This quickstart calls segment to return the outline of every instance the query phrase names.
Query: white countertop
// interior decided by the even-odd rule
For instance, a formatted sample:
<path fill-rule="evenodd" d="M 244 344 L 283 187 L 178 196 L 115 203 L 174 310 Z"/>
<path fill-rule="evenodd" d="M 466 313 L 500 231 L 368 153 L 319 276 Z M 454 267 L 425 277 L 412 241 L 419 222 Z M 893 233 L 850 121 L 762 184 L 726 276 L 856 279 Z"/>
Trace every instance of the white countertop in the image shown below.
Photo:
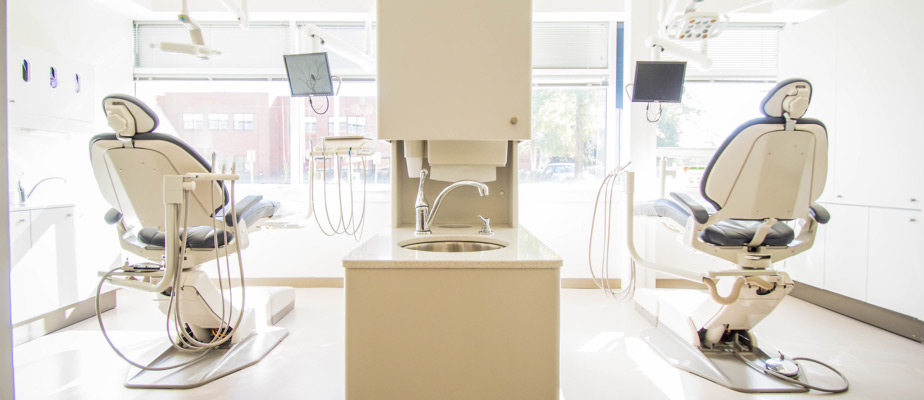
<path fill-rule="evenodd" d="M 494 228 L 494 233 L 490 235 L 477 234 L 481 226 L 451 227 L 431 227 L 432 235 L 415 235 L 413 226 L 405 226 L 394 228 L 390 232 L 377 235 L 368 240 L 343 259 L 343 267 L 365 269 L 376 268 L 409 269 L 433 268 L 438 269 L 459 269 L 560 268 L 563 262 L 559 256 L 536 237 L 522 227 L 516 228 L 501 225 Z M 505 245 L 502 249 L 471 252 L 435 252 L 411 250 L 399 247 L 406 244 L 438 240 L 461 240 L 486 242 Z"/>
<path fill-rule="evenodd" d="M 76 206 L 72 203 L 57 203 L 59 204 L 52 203 L 48 204 L 40 203 L 33 204 L 29 203 L 25 206 L 14 205 L 11 202 L 10 207 L 10 212 L 23 211 L 40 210 L 42 209 L 61 208 L 73 207 Z"/>

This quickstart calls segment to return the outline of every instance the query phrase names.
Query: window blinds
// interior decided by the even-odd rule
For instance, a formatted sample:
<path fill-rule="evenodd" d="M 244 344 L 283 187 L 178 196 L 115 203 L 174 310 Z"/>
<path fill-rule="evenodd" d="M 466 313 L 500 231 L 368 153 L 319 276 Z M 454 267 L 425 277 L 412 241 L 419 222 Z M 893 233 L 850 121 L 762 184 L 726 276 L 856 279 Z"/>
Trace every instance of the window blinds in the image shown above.
<path fill-rule="evenodd" d="M 150 47 L 150 43 L 169 42 L 192 43 L 187 29 L 179 23 L 140 23 L 135 23 L 135 66 L 145 68 L 274 68 L 282 66 L 282 55 L 289 52 L 290 41 L 288 25 L 283 23 L 251 23 L 249 29 L 245 30 L 232 23 L 200 23 L 206 46 L 221 51 L 221 55 L 212 56 L 209 60 L 201 60 L 191 55 L 168 53 Z"/>
<path fill-rule="evenodd" d="M 205 44 L 222 52 L 221 56 L 214 56 L 207 62 L 188 55 L 166 53 L 150 47 L 150 43 L 163 41 L 189 43 L 188 31 L 181 24 L 166 22 L 136 22 L 135 27 L 135 67 L 145 68 L 281 68 L 281 55 L 290 53 L 290 42 L 297 40 L 299 52 L 311 52 L 311 44 L 304 32 L 304 23 L 298 24 L 298 38 L 291 38 L 287 23 L 252 23 L 250 29 L 244 30 L 232 23 L 201 23 Z M 577 69 L 606 68 L 610 65 L 609 52 L 609 22 L 538 22 L 533 25 L 532 39 L 533 67 L 539 69 Z M 320 23 L 315 24 L 359 50 L 364 50 L 366 46 L 366 31 L 363 23 Z M 360 71 L 358 66 L 336 54 L 328 54 L 332 71 Z M 373 32 L 372 54 L 375 53 Z"/>
<path fill-rule="evenodd" d="M 534 69 L 574 69 L 607 68 L 609 64 L 609 24 L 604 22 L 537 22 L 533 24 L 532 39 L 532 64 Z"/>
<path fill-rule="evenodd" d="M 778 40 L 782 25 L 771 24 L 730 23 L 720 35 L 709 40 L 707 54 L 713 61 L 712 68 L 704 72 L 694 67 L 687 68 L 687 79 L 706 78 L 738 78 L 773 79 L 777 78 L 778 62 Z M 678 44 L 695 51 L 700 51 L 700 42 L 677 42 Z M 678 59 L 664 52 L 661 59 L 665 61 L 674 61 Z"/>

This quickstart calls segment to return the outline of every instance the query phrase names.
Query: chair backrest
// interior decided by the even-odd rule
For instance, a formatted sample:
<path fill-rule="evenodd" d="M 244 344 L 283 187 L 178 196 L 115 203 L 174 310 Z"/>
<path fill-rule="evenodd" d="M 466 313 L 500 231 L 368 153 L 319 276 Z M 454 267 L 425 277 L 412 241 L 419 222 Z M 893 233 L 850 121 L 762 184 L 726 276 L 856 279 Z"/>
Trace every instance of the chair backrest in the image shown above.
<path fill-rule="evenodd" d="M 761 111 L 765 116 L 747 122 L 737 128 L 720 147 L 706 168 L 701 184 L 701 194 L 726 218 L 757 220 L 772 218 L 787 220 L 805 217 L 811 204 L 819 198 L 824 188 L 826 178 L 828 141 L 824 123 L 813 119 L 803 118 L 811 98 L 812 85 L 805 79 L 791 79 L 778 83 L 761 102 Z"/>
<path fill-rule="evenodd" d="M 110 125 L 117 132 L 94 136 L 90 142 L 90 159 L 97 183 L 106 201 L 131 221 L 137 221 L 141 227 L 156 227 L 162 231 L 165 221 L 163 187 L 163 176 L 168 175 L 180 175 L 196 172 L 210 172 L 211 168 L 208 162 L 191 147 L 175 137 L 152 132 L 157 128 L 159 121 L 154 112 L 138 99 L 125 95 L 110 95 L 103 100 L 103 106 Z M 211 225 L 215 213 L 228 200 L 227 192 L 221 184 L 198 182 L 189 200 L 189 226 Z"/>

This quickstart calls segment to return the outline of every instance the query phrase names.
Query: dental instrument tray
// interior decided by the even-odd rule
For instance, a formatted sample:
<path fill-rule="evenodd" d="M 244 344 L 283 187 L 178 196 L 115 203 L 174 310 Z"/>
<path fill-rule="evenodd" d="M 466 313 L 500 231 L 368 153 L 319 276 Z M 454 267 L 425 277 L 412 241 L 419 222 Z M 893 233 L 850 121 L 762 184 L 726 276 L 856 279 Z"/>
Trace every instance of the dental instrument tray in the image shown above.
<path fill-rule="evenodd" d="M 311 156 L 316 157 L 334 155 L 343 155 L 366 156 L 372 155 L 376 151 L 375 140 L 363 136 L 356 135 L 352 136 L 336 136 L 324 137 L 320 143 L 312 149 Z"/>

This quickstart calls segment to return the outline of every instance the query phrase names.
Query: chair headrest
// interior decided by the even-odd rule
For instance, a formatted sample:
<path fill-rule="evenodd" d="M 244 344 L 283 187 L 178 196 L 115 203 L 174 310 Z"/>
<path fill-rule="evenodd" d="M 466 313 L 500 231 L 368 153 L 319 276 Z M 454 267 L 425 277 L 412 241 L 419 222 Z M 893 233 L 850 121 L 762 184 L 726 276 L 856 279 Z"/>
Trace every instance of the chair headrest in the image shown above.
<path fill-rule="evenodd" d="M 132 137 L 137 134 L 149 133 L 156 129 L 159 123 L 158 117 L 150 108 L 138 99 L 129 95 L 119 94 L 113 94 L 103 98 L 103 106 L 109 126 L 120 136 L 127 137 Z"/>
<path fill-rule="evenodd" d="M 806 112 L 810 102 L 811 98 L 812 87 L 809 81 L 797 78 L 795 79 L 790 79 L 779 82 L 767 95 L 761 103 L 760 107 L 763 114 L 769 117 L 782 117 L 784 113 L 788 113 L 790 118 L 797 119 L 802 117 Z"/>

